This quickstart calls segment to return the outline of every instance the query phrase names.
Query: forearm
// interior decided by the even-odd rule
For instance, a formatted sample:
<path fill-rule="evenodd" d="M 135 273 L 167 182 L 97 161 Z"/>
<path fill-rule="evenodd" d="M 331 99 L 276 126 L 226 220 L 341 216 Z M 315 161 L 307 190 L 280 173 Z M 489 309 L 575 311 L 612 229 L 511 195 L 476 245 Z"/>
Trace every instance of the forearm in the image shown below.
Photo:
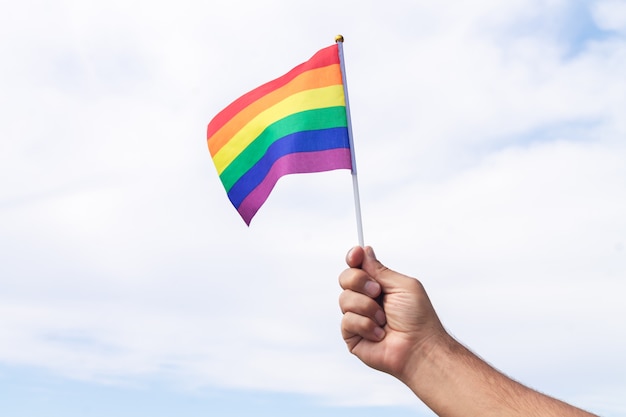
<path fill-rule="evenodd" d="M 416 395 L 438 415 L 442 417 L 473 416 L 487 417 L 491 416 L 506 417 L 520 416 L 527 417 L 533 416 L 540 417 L 562 416 L 583 417 L 592 415 L 579 409 L 530 389 L 512 380 L 496 370 L 449 336 L 445 335 L 436 340 L 430 341 L 428 348 L 420 350 L 419 357 L 413 358 L 400 378 L 414 391 Z"/>

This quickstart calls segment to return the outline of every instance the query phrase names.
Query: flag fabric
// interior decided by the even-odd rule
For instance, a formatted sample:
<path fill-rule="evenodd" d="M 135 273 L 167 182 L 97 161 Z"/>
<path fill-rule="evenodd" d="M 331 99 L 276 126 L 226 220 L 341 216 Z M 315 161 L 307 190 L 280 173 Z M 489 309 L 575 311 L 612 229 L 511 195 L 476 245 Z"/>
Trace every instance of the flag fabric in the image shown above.
<path fill-rule="evenodd" d="M 352 168 L 345 95 L 338 48 L 336 44 L 319 51 L 310 59 L 294 68 L 286 74 L 253 90 L 236 100 L 214 117 L 208 125 L 207 134 L 208 147 L 219 176 L 230 200 L 247 225 L 266 200 L 279 179 L 286 174 L 309 173 Z"/>

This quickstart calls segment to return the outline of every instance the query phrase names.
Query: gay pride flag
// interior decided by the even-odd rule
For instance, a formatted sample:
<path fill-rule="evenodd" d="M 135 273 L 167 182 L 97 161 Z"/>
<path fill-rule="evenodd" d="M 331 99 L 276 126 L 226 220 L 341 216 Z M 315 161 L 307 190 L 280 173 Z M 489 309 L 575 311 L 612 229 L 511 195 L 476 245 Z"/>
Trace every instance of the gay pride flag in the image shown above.
<path fill-rule="evenodd" d="M 289 174 L 319 172 L 340 169 L 352 169 L 352 164 L 345 97 L 338 44 L 319 50 L 310 60 L 299 65 L 284 75 L 253 90 L 236 100 L 214 117 L 208 125 L 207 134 L 208 147 L 219 176 L 232 203 L 248 226 L 253 217 L 266 200 L 280 177 Z"/>

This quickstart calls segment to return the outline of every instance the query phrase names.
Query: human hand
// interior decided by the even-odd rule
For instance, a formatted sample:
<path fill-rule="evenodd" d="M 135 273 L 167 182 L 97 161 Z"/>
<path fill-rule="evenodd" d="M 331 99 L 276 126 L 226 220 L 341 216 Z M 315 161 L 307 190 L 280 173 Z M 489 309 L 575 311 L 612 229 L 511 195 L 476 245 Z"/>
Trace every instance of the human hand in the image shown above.
<path fill-rule="evenodd" d="M 339 301 L 343 316 L 341 327 L 343 337 L 350 351 L 370 367 L 386 372 L 402 381 L 428 406 L 438 415 L 444 417 L 458 417 L 470 415 L 488 417 L 553 416 L 592 417 L 589 413 L 526 387 L 499 372 L 452 338 L 443 328 L 421 283 L 417 280 L 388 269 L 377 260 L 371 247 L 355 247 L 348 253 L 346 260 L 349 268 L 340 274 L 339 281 L 343 289 Z"/>
<path fill-rule="evenodd" d="M 371 247 L 355 247 L 347 254 L 346 261 L 349 268 L 342 272 L 339 278 L 340 285 L 343 289 L 339 301 L 343 316 L 341 327 L 343 337 L 349 350 L 369 366 L 392 375 L 405 382 L 417 368 L 420 360 L 437 343 L 446 338 L 447 334 L 438 318 L 422 285 L 419 281 L 386 268 L 377 260 Z"/>

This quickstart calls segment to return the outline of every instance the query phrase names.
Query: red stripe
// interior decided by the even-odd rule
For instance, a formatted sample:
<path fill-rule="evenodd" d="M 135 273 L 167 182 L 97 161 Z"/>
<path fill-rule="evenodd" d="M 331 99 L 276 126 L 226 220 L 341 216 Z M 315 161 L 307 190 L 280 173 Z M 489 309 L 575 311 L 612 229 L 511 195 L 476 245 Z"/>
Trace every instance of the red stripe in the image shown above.
<path fill-rule="evenodd" d="M 312 58 L 294 68 L 286 74 L 255 89 L 247 93 L 236 100 L 215 116 L 208 125 L 207 132 L 207 138 L 209 138 L 234 116 L 250 104 L 267 94 L 283 86 L 305 71 L 325 66 L 339 63 L 338 48 L 337 43 L 317 52 Z"/>

